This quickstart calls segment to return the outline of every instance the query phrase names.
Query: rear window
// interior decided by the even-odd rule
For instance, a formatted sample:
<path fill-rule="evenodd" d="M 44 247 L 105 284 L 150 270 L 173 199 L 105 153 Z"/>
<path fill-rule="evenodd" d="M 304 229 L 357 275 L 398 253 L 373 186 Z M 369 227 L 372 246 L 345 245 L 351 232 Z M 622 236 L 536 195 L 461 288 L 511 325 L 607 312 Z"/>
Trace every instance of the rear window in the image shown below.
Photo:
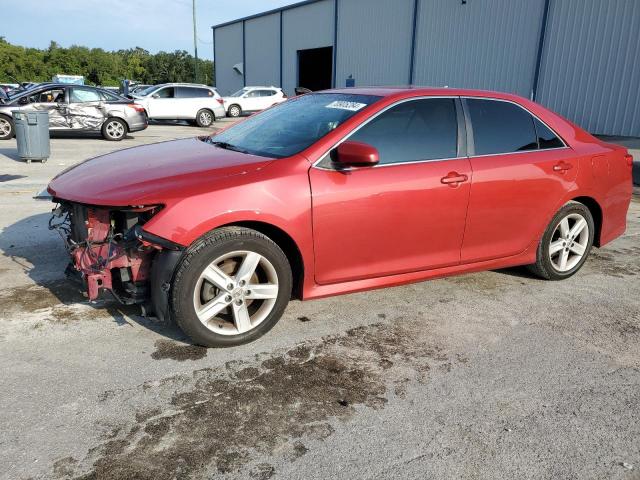
<path fill-rule="evenodd" d="M 534 117 L 534 123 L 537 135 L 539 147 L 541 149 L 560 148 L 565 146 L 563 142 L 545 125 L 541 121 Z"/>
<path fill-rule="evenodd" d="M 538 149 L 538 141 L 532 116 L 524 109 L 510 102 L 480 99 L 466 99 L 473 128 L 473 135 L 476 155 L 484 155 L 519 152 Z"/>
<path fill-rule="evenodd" d="M 214 97 L 214 91 L 205 88 L 185 87 L 177 87 L 177 95 L 176 93 L 177 98 L 193 98 Z"/>

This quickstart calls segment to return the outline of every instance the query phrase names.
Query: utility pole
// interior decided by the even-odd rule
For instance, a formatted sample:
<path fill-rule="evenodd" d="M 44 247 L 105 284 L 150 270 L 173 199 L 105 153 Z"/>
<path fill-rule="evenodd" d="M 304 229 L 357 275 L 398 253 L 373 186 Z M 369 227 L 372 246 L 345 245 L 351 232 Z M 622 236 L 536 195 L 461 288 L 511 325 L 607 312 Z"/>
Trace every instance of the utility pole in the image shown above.
<path fill-rule="evenodd" d="M 193 22 L 193 29 L 194 51 L 194 58 L 195 56 L 194 65 L 194 83 L 198 83 L 198 63 L 197 42 L 197 38 L 196 15 L 196 0 L 192 0 Z"/>

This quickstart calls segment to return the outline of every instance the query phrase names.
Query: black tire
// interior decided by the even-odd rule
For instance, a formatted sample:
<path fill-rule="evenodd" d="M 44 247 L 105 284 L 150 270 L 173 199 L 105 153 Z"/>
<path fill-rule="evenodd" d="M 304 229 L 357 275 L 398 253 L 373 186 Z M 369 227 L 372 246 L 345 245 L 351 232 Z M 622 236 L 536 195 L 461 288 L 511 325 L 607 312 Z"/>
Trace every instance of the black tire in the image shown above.
<path fill-rule="evenodd" d="M 124 121 L 120 119 L 115 117 L 111 117 L 106 120 L 103 125 L 101 131 L 104 139 L 110 141 L 120 141 L 126 137 L 128 130 L 128 125 Z"/>
<path fill-rule="evenodd" d="M 227 112 L 229 117 L 236 118 L 241 116 L 242 114 L 242 109 L 239 105 L 235 104 L 234 104 L 229 107 Z"/>
<path fill-rule="evenodd" d="M 583 204 L 572 201 L 563 206 L 555 215 L 551 221 L 541 239 L 537 249 L 537 259 L 535 264 L 528 266 L 529 270 L 538 277 L 548 280 L 562 280 L 570 277 L 580 270 L 587 258 L 593 245 L 595 231 L 595 227 L 593 217 L 589 209 Z M 561 221 L 569 215 L 578 215 L 582 217 L 586 220 L 588 229 L 588 238 L 584 253 L 576 265 L 566 271 L 560 271 L 554 264 L 551 259 L 550 250 L 551 244 L 554 234 L 559 226 Z"/>
<path fill-rule="evenodd" d="M 4 115 L 0 115 L 0 140 L 9 140 L 13 138 L 15 134 L 15 126 L 13 120 L 9 117 Z"/>
<path fill-rule="evenodd" d="M 170 307 L 172 317 L 180 327 L 196 344 L 208 347 L 230 347 L 252 342 L 268 332 L 280 319 L 291 297 L 292 283 L 291 267 L 286 256 L 279 246 L 266 236 L 254 230 L 238 227 L 225 227 L 209 233 L 194 243 L 184 254 L 176 270 L 170 292 Z M 266 318 L 247 332 L 231 335 L 217 333 L 205 326 L 197 316 L 194 304 L 194 294 L 202 271 L 216 259 L 224 255 L 239 250 L 244 250 L 257 253 L 266 258 L 274 268 L 278 278 L 278 291 L 275 303 Z"/>
<path fill-rule="evenodd" d="M 197 112 L 195 123 L 200 127 L 210 127 L 215 121 L 215 113 L 208 109 L 202 109 Z"/>

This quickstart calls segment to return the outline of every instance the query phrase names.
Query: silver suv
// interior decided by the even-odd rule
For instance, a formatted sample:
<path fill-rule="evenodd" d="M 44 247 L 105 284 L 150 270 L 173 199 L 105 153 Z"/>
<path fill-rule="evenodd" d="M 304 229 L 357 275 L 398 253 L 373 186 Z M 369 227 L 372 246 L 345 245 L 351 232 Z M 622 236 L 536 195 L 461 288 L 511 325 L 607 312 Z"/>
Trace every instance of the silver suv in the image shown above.
<path fill-rule="evenodd" d="M 141 92 L 137 92 L 132 95 L 136 103 L 144 108 L 149 119 L 159 119 L 186 120 L 194 122 L 201 127 L 208 127 L 218 118 L 223 118 L 226 114 L 222 99 L 216 89 L 205 85 L 177 83 L 168 83 L 150 87 Z"/>
<path fill-rule="evenodd" d="M 25 111 L 48 111 L 50 130 L 99 131 L 105 139 L 115 141 L 123 140 L 127 133 L 146 129 L 148 124 L 144 113 L 144 109 L 127 99 L 102 89 L 86 86 L 51 83 L 46 83 L 16 93 L 12 95 L 0 94 L 0 141 L 13 138 L 15 131 L 12 115 L 13 110 Z"/>

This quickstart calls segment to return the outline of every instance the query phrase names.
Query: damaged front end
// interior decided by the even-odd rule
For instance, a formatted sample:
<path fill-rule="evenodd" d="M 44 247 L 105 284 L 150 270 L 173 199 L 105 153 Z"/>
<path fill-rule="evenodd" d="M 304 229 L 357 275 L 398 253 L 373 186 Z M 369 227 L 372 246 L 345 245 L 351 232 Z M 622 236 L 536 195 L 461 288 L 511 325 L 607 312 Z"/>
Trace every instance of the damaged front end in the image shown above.
<path fill-rule="evenodd" d="M 154 259 L 163 249 L 176 250 L 180 247 L 168 241 L 143 232 L 142 227 L 162 206 L 105 207 L 91 206 L 60 200 L 49 222 L 49 228 L 56 231 L 60 234 L 71 257 L 71 261 L 67 269 L 67 275 L 78 277 L 83 281 L 90 301 L 96 300 L 102 291 L 108 291 L 120 302 L 127 305 L 138 304 L 145 306 L 150 304 L 151 293 L 150 288 L 151 271 Z"/>

